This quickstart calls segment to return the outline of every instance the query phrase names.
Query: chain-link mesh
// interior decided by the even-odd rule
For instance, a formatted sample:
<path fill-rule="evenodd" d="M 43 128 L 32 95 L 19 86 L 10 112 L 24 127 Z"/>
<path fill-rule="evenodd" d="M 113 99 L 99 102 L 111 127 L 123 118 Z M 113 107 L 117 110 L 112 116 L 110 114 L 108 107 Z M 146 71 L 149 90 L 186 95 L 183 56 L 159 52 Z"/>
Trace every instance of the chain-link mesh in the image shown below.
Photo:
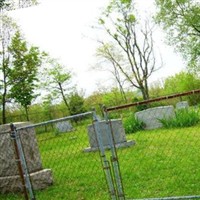
<path fill-rule="evenodd" d="M 92 112 L 89 112 L 78 115 L 50 121 L 38 124 L 22 123 L 18 123 L 14 124 L 16 128 L 16 132 L 20 139 L 23 149 L 29 174 L 34 197 L 31 197 L 29 187 L 27 192 L 30 199 L 45 200 L 55 200 L 67 199 L 72 200 L 95 199 L 110 199 L 107 190 L 107 186 L 102 168 L 102 164 L 99 155 L 98 147 L 94 149 L 91 146 L 93 142 L 91 137 L 89 139 L 88 126 L 92 126 L 93 120 Z M 17 165 L 16 158 L 12 143 L 13 141 L 10 136 L 9 125 L 5 128 L 9 129 L 6 133 L 1 133 L 1 137 L 0 143 L 1 147 L 0 158 L 0 199 L 15 200 L 26 199 L 26 198 L 23 192 L 23 185 L 19 175 L 19 171 Z"/>
<path fill-rule="evenodd" d="M 199 151 L 200 145 L 200 106 L 199 108 L 200 98 L 199 91 L 192 92 L 160 98 L 153 100 L 135 103 L 117 107 L 118 106 L 105 109 L 107 116 L 114 127 L 112 120 L 121 120 L 126 133 L 126 140 L 122 139 L 120 143 L 122 144 L 127 141 L 134 141 L 133 145 L 126 148 L 117 148 L 118 157 L 126 199 L 141 199 L 145 198 L 166 199 L 200 199 L 200 165 L 199 167 L 200 157 Z"/>
<path fill-rule="evenodd" d="M 15 123 L 14 127 L 9 125 L 1 126 L 0 135 L 0 200 L 18 200 L 22 199 L 41 200 L 49 199 L 56 200 L 64 199 L 75 200 L 91 199 L 98 200 L 110 199 L 114 200 L 135 199 L 183 199 L 200 199 L 200 169 L 199 164 L 200 158 L 199 154 L 200 138 L 200 124 L 199 105 L 200 99 L 200 90 L 182 94 L 159 98 L 152 100 L 104 109 L 105 119 L 101 121 L 94 112 L 90 112 L 36 124 L 26 123 Z"/>

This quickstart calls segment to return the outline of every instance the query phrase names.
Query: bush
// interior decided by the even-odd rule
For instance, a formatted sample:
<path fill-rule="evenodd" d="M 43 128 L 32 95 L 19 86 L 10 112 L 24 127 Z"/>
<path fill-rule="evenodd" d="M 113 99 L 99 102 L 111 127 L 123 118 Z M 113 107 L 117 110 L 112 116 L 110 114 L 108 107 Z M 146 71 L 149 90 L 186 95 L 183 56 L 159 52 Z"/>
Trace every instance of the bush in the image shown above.
<path fill-rule="evenodd" d="M 130 116 L 125 119 L 123 123 L 124 125 L 125 131 L 127 134 L 134 133 L 140 130 L 143 130 L 144 129 L 144 125 L 143 122 L 142 122 L 135 118 L 134 114 L 131 114 Z"/>
<path fill-rule="evenodd" d="M 199 117 L 199 112 L 197 110 L 191 109 L 180 109 L 175 112 L 175 117 L 167 119 L 160 119 L 160 121 L 163 125 L 163 127 L 168 128 L 176 128 L 189 127 L 195 125 L 199 122 L 200 118 Z"/>

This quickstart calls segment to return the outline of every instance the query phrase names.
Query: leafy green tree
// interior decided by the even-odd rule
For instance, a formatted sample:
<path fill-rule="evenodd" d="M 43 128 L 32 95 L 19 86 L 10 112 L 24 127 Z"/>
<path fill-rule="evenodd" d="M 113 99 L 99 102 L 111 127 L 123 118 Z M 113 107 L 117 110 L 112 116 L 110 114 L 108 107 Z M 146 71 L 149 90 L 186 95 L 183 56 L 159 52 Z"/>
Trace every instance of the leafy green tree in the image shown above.
<path fill-rule="evenodd" d="M 134 14 L 135 13 L 135 9 L 133 4 L 134 0 L 112 0 L 103 14 L 99 21 L 106 31 L 112 40 L 114 47 L 119 50 L 121 57 L 120 61 L 115 55 L 114 50 L 107 45 L 106 51 L 102 52 L 102 57 L 107 58 L 112 64 L 114 63 L 117 68 L 131 86 L 140 90 L 144 99 L 149 99 L 149 95 L 148 80 L 151 75 L 156 69 L 156 60 L 154 54 L 154 45 L 152 36 L 153 30 L 148 21 L 145 21 L 145 25 L 141 28 Z"/>
<path fill-rule="evenodd" d="M 170 94 L 184 92 L 196 89 L 199 89 L 200 81 L 198 77 L 192 73 L 181 71 L 183 72 L 178 73 L 173 76 L 168 77 L 165 81 L 164 84 L 164 91 L 167 93 L 165 94 Z"/>
<path fill-rule="evenodd" d="M 2 9 L 3 8 L 5 4 L 5 0 L 0 0 L 0 9 Z"/>
<path fill-rule="evenodd" d="M 0 7 L 1 11 L 8 10 L 14 10 L 16 9 L 29 7 L 34 5 L 38 4 L 38 1 L 36 0 L 17 0 L 19 1 L 13 0 L 0 0 Z"/>
<path fill-rule="evenodd" d="M 164 90 L 167 95 L 169 94 L 173 94 L 178 93 L 185 92 L 197 89 L 199 89 L 200 84 L 200 80 L 198 76 L 193 73 L 185 72 L 183 71 L 179 73 L 169 77 L 165 80 L 164 86 Z M 188 97 L 185 98 L 190 102 L 191 105 L 195 105 L 200 99 L 200 95 L 192 95 Z M 182 101 L 182 98 L 181 99 Z"/>
<path fill-rule="evenodd" d="M 169 43 L 175 47 L 184 57 L 188 62 L 189 66 L 195 70 L 200 71 L 200 14 L 200 2 L 197 0 L 155 0 L 158 10 L 156 17 L 156 21 L 161 25 L 166 33 Z"/>
<path fill-rule="evenodd" d="M 29 48 L 26 41 L 25 41 L 20 33 L 21 32 L 17 32 L 13 38 L 10 46 L 9 50 L 12 56 L 12 66 L 10 70 L 9 76 L 10 86 L 11 84 L 10 93 L 10 97 L 13 99 L 18 103 L 24 108 L 26 112 L 27 119 L 29 122 L 28 108 L 36 97 L 35 92 L 34 92 L 37 86 L 37 80 L 38 82 L 37 75 L 38 67 L 41 65 L 42 55 L 37 47 L 32 46 Z"/>
<path fill-rule="evenodd" d="M 73 92 L 70 94 L 68 99 L 69 99 L 70 114 L 73 115 L 82 113 L 86 111 L 85 107 L 84 106 L 84 99 L 83 95 L 81 95 L 76 91 L 74 92 Z"/>
<path fill-rule="evenodd" d="M 55 59 L 48 59 L 46 63 L 50 65 L 49 66 L 45 67 L 43 71 L 43 76 L 42 85 L 50 92 L 54 99 L 54 101 L 61 99 L 59 98 L 61 97 L 66 106 L 70 113 L 70 107 L 68 101 L 67 96 L 70 92 L 72 88 L 70 87 L 71 79 L 71 72 L 69 71 Z"/>
<path fill-rule="evenodd" d="M 18 28 L 15 22 L 9 17 L 5 15 L 1 15 L 0 18 L 1 27 L 0 30 L 0 72 L 1 76 L 0 80 L 1 86 L 0 90 L 1 96 L 0 100 L 2 107 L 2 123 L 5 124 L 6 122 L 6 105 L 8 102 L 9 101 L 8 98 L 7 93 L 8 95 L 9 85 L 10 85 L 8 77 L 10 72 L 10 58 L 11 56 L 9 50 L 9 46 L 11 42 L 12 38 L 18 29 Z"/>

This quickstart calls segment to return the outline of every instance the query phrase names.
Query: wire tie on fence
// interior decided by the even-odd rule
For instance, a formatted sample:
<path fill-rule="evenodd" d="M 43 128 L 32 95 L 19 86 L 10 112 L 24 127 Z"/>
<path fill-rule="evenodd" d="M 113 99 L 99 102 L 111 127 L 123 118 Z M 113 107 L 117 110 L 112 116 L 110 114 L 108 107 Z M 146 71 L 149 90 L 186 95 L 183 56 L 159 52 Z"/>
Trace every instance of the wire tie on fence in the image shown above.
<path fill-rule="evenodd" d="M 110 169 L 110 167 L 108 165 L 107 167 L 103 167 L 103 169 Z"/>
<path fill-rule="evenodd" d="M 113 161 L 118 161 L 118 158 L 117 157 L 113 157 L 112 156 L 111 161 L 115 162 Z"/>
<path fill-rule="evenodd" d="M 13 131 L 11 131 L 10 134 L 11 139 L 15 140 L 16 138 L 15 132 Z"/>

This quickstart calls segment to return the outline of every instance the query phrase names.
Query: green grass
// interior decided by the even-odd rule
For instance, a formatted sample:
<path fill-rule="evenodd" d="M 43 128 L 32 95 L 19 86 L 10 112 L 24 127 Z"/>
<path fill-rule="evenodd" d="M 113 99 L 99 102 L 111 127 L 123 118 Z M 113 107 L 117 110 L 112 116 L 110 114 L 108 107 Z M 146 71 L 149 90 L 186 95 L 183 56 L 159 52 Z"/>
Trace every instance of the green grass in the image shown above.
<path fill-rule="evenodd" d="M 191 109 L 191 108 L 189 109 L 180 109 L 175 111 L 175 117 L 173 117 L 165 119 L 160 119 L 160 121 L 163 125 L 163 127 L 168 128 L 180 128 L 193 126 L 197 124 L 200 121 L 199 110 Z"/>
<path fill-rule="evenodd" d="M 127 197 L 136 198 L 163 197 L 193 195 L 200 194 L 200 168 L 198 163 L 200 162 L 199 148 L 200 144 L 200 138 L 199 125 L 194 127 L 178 129 L 162 129 L 146 131 L 142 131 L 136 134 L 126 136 L 136 141 L 136 144 L 134 150 L 128 149 L 122 149 L 118 151 L 120 161 L 120 165 L 124 182 L 125 192 Z"/>
<path fill-rule="evenodd" d="M 192 195 L 200 195 L 200 156 L 199 152 L 200 144 L 200 128 L 199 124 L 193 127 L 177 129 L 162 129 L 141 131 L 134 134 L 127 135 L 127 140 L 135 140 L 136 145 L 128 148 L 118 149 L 118 154 L 124 187 L 124 190 L 127 198 L 139 198 L 162 197 Z M 100 160 L 98 152 L 88 153 L 84 153 L 83 149 L 89 146 L 86 125 L 76 126 L 76 130 L 70 133 L 56 135 L 52 133 L 37 134 L 42 163 L 44 168 L 52 169 L 54 182 L 53 185 L 44 190 L 35 192 L 37 200 L 59 200 L 63 199 L 76 200 L 105 200 L 109 198 Z M 0 200 L 17 200 L 24 199 L 22 195 L 11 195 L 0 195 Z M 110 154 L 107 150 L 107 157 L 109 158 Z"/>

